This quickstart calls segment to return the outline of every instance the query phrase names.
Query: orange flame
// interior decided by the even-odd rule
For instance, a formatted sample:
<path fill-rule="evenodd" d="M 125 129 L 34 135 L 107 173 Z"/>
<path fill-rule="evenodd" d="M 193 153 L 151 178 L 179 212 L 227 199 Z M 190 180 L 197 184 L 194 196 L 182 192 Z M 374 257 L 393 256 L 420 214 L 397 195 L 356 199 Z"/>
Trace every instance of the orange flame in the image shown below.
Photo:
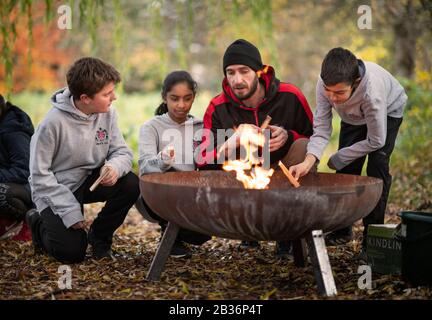
<path fill-rule="evenodd" d="M 240 135 L 240 145 L 246 149 L 246 157 L 242 160 L 229 160 L 224 162 L 223 169 L 226 171 L 236 171 L 236 179 L 243 183 L 244 189 L 265 189 L 270 182 L 270 178 L 275 171 L 272 169 L 266 169 L 262 167 L 261 159 L 257 156 L 259 147 L 263 147 L 265 142 L 264 134 L 252 126 L 243 125 L 242 128 L 235 133 Z M 247 174 L 246 171 L 250 171 L 250 174 Z"/>

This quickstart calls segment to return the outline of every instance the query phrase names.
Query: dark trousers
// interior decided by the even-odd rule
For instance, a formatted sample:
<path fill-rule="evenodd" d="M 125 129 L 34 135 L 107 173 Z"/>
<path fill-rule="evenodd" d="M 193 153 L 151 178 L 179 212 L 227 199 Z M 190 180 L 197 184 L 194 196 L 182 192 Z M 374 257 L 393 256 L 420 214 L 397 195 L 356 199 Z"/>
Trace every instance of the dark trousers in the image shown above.
<path fill-rule="evenodd" d="M 363 220 L 364 229 L 363 236 L 363 244 L 366 244 L 367 229 L 369 224 L 383 224 L 384 220 L 387 201 L 392 181 L 392 177 L 389 171 L 389 166 L 390 158 L 394 148 L 399 128 L 402 122 L 402 118 L 397 118 L 387 117 L 387 133 L 385 145 L 380 149 L 368 154 L 367 172 L 367 176 L 378 178 L 383 181 L 383 192 L 376 206 Z M 348 147 L 359 141 L 366 139 L 367 135 L 367 125 L 356 126 L 341 122 L 341 128 L 339 142 L 339 149 Z M 361 175 L 366 156 L 357 159 L 342 169 L 336 172 L 339 173 Z M 336 233 L 345 234 L 351 233 L 352 226 L 336 231 Z"/>
<path fill-rule="evenodd" d="M 98 242 L 107 246 L 111 246 L 113 235 L 115 231 L 123 222 L 129 210 L 136 201 L 139 195 L 139 181 L 137 176 L 131 172 L 119 179 L 115 185 L 107 187 L 100 185 L 92 192 L 88 191 L 90 187 L 99 176 L 100 168 L 95 170 L 91 174 L 74 194 L 83 209 L 83 204 L 106 201 L 105 205 L 98 214 L 91 226 L 91 231 L 94 237 Z M 49 206 L 41 212 L 41 218 L 35 227 L 36 231 L 34 236 L 36 244 L 59 261 L 70 262 L 80 262 L 84 260 L 85 255 L 88 243 L 86 230 L 80 229 L 66 228 L 61 219 L 58 215 L 54 214 Z"/>
<path fill-rule="evenodd" d="M 0 216 L 6 218 L 21 221 L 25 218 L 25 213 L 33 207 L 29 185 L 25 185 L 13 183 L 0 183 Z"/>

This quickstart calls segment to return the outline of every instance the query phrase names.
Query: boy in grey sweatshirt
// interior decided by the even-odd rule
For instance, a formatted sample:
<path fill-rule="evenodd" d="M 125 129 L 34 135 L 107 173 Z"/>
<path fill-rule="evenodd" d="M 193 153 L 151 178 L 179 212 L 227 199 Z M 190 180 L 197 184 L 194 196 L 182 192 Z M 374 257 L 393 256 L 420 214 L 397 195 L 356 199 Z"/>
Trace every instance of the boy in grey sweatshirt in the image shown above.
<path fill-rule="evenodd" d="M 88 241 L 92 246 L 94 258 L 110 257 L 113 232 L 123 223 L 129 209 L 139 197 L 138 177 L 131 172 L 132 164 L 132 152 L 127 146 L 117 125 L 117 114 L 111 104 L 116 98 L 114 91 L 115 86 L 120 80 L 120 75 L 112 66 L 96 58 L 82 58 L 75 62 L 66 75 L 68 87 L 55 92 L 51 99 L 52 108 L 40 124 L 31 140 L 30 149 L 30 183 L 33 201 L 36 205 L 38 211 L 26 216 L 32 231 L 35 246 L 42 249 L 61 261 L 78 262 L 83 261 Z M 87 239 L 86 226 L 84 220 L 83 203 L 107 201 L 92 224 Z M 88 190 L 99 176 L 104 176 L 97 188 L 93 191 Z"/>
<path fill-rule="evenodd" d="M 342 119 L 338 151 L 330 157 L 327 165 L 338 173 L 361 175 L 363 165 L 368 155 L 367 176 L 383 179 L 383 190 L 382 195 L 376 207 L 368 216 L 363 219 L 364 229 L 363 246 L 365 246 L 368 225 L 374 223 L 383 224 L 386 206 L 392 178 L 389 172 L 390 157 L 394 148 L 396 137 L 402 120 L 403 112 L 407 99 L 404 89 L 396 79 L 387 71 L 375 63 L 358 60 L 350 51 L 342 48 L 333 48 L 326 56 L 322 64 L 321 75 L 317 82 L 316 95 L 317 104 L 313 127 L 314 131 L 307 148 L 307 154 L 304 162 L 289 168 L 297 179 L 308 173 L 311 167 L 320 159 L 332 133 L 332 109 L 334 108 Z M 350 227 L 332 233 L 326 240 L 331 244 L 342 244 L 350 240 L 353 234 Z"/>

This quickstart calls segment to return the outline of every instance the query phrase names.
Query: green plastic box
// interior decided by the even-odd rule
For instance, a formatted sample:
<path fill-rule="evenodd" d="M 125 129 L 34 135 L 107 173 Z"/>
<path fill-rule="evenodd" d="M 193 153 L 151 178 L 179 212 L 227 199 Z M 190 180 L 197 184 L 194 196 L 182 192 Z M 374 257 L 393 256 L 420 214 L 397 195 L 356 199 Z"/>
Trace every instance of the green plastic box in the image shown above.
<path fill-rule="evenodd" d="M 397 235 L 397 224 L 372 224 L 368 226 L 367 247 L 367 261 L 374 273 L 383 274 L 401 274 L 402 258 L 402 244 Z"/>

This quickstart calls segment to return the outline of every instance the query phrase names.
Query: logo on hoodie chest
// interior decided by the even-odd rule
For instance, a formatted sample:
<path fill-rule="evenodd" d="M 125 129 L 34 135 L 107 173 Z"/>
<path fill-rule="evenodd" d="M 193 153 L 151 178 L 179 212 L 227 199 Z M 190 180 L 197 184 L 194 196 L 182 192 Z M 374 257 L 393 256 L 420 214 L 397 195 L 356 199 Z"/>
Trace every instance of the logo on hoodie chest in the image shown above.
<path fill-rule="evenodd" d="M 108 144 L 108 141 L 109 139 L 107 130 L 102 128 L 99 128 L 96 133 L 95 139 L 96 143 L 96 145 L 99 145 Z"/>

